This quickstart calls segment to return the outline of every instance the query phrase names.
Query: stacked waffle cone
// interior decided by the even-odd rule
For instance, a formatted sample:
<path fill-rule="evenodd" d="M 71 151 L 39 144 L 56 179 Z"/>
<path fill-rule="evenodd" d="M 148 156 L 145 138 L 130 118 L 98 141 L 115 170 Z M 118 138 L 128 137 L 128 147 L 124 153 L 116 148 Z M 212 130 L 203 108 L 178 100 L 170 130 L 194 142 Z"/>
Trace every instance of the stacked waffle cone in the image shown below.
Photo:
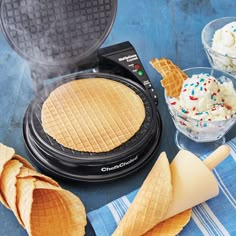
<path fill-rule="evenodd" d="M 58 183 L 49 177 L 48 177 L 37 172 L 30 163 L 18 155 L 16 155 L 14 149 L 13 149 L 2 144 L 0 144 L 0 201 L 13 212 L 19 222 L 25 229 L 29 235 L 36 236 L 48 235 L 47 236 L 81 235 L 85 235 L 86 216 L 85 209 L 80 199 L 72 193 L 60 187 Z"/>

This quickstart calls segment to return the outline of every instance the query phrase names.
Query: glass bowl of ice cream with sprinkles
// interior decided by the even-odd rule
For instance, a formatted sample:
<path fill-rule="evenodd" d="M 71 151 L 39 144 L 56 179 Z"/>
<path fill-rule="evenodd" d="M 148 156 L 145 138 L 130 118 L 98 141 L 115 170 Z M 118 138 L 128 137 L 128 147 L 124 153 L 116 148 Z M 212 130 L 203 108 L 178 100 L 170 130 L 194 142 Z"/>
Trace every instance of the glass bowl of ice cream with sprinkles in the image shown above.
<path fill-rule="evenodd" d="M 234 128 L 234 124 L 236 123 L 236 81 L 234 77 L 228 73 L 213 68 L 201 67 L 197 67 L 184 70 L 185 74 L 187 74 L 188 78 L 184 80 L 179 97 L 170 97 L 165 95 L 166 102 L 174 123 L 177 129 L 175 140 L 177 145 L 181 149 L 185 149 L 190 150 L 196 154 L 201 155 L 201 152 L 210 151 L 214 149 L 225 142 L 225 135 L 230 129 Z M 193 151 L 191 145 L 200 153 Z"/>
<path fill-rule="evenodd" d="M 204 48 L 209 60 L 209 62 L 213 68 L 219 69 L 227 72 L 235 76 L 236 76 L 236 17 L 225 17 L 219 18 L 214 20 L 210 22 L 203 28 L 201 36 Z"/>

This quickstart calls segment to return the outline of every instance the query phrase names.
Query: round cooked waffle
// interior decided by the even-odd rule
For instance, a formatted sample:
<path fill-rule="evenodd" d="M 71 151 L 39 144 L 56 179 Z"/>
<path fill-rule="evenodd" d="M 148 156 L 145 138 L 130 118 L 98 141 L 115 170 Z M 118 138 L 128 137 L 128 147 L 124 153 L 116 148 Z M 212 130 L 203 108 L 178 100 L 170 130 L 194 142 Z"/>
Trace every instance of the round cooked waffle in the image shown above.
<path fill-rule="evenodd" d="M 145 118 L 145 108 L 142 100 L 132 89 L 121 83 L 109 79 L 101 78 L 83 78 L 85 79 L 76 80 L 66 83 L 53 90 L 49 96 L 45 101 L 42 108 L 41 118 L 44 131 L 65 147 L 79 151 L 86 152 L 108 152 L 128 141 L 140 128 Z"/>

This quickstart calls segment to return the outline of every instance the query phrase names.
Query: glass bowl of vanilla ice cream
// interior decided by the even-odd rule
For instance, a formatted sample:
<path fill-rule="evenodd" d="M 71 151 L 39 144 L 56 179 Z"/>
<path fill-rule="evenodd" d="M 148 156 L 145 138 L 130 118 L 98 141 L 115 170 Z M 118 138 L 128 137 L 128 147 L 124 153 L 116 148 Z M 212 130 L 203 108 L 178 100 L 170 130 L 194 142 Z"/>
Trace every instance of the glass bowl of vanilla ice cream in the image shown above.
<path fill-rule="evenodd" d="M 225 134 L 233 127 L 236 122 L 236 81 L 234 77 L 228 73 L 213 68 L 205 67 L 196 67 L 183 70 L 188 77 L 188 78 L 184 80 L 180 94 L 178 97 L 170 97 L 165 94 L 165 97 L 167 105 L 177 131 L 175 137 L 175 142 L 180 149 L 186 149 L 191 151 L 197 155 L 201 155 L 204 153 L 212 151 L 219 146 L 225 143 Z"/>
<path fill-rule="evenodd" d="M 235 76 L 236 76 L 236 17 L 225 17 L 219 18 L 214 20 L 210 22 L 203 28 L 201 36 L 204 48 L 209 60 L 209 62 L 213 68 L 225 71 Z"/>

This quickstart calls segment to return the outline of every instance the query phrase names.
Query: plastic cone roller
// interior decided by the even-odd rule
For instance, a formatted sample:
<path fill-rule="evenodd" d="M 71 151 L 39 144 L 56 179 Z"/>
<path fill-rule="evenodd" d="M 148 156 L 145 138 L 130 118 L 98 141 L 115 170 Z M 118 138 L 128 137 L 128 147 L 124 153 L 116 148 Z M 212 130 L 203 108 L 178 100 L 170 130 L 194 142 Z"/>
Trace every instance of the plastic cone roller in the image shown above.
<path fill-rule="evenodd" d="M 218 184 L 216 179 L 211 171 L 213 169 L 222 161 L 228 156 L 230 152 L 230 148 L 226 145 L 222 145 L 217 149 L 203 161 L 202 161 L 196 156 L 190 152 L 185 150 L 180 150 L 170 165 L 172 179 L 173 193 L 173 200 L 172 200 L 166 215 L 163 220 L 167 219 L 181 212 L 205 201 L 219 194 L 219 189 Z"/>

